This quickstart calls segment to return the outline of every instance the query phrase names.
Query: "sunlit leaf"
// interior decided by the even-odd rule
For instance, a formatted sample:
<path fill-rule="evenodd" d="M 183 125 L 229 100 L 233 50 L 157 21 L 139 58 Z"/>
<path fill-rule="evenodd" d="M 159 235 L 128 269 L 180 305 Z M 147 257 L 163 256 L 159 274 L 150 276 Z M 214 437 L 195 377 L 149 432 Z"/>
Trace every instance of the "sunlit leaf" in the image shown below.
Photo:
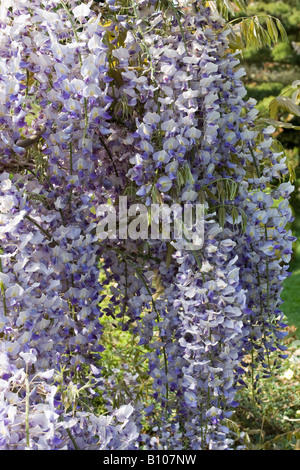
<path fill-rule="evenodd" d="M 243 0 L 235 0 L 234 2 L 241 12 L 246 13 L 247 9 L 247 3 Z"/>
<path fill-rule="evenodd" d="M 292 85 L 292 88 L 295 88 L 300 87 L 300 80 L 296 80 L 292 83 L 291 87 Z"/>
<path fill-rule="evenodd" d="M 288 160 L 287 163 L 287 165 L 289 173 L 289 180 L 293 183 L 296 179 L 296 175 L 295 168 L 291 161 Z"/>
<path fill-rule="evenodd" d="M 263 122 L 266 123 L 270 125 L 272 125 L 277 128 L 285 128 L 289 129 L 300 130 L 300 126 L 296 126 L 289 122 L 280 121 L 273 119 L 267 119 Z"/>
<path fill-rule="evenodd" d="M 278 40 L 278 31 L 276 26 L 272 18 L 269 16 L 267 19 L 267 29 L 272 40 L 275 44 Z"/>
<path fill-rule="evenodd" d="M 300 89 L 297 89 L 292 95 L 291 99 L 293 103 L 297 105 L 299 103 L 300 99 Z"/>
<path fill-rule="evenodd" d="M 283 25 L 279 19 L 277 18 L 275 18 L 276 24 L 280 34 L 283 41 L 287 41 L 289 40 L 287 34 L 287 33 Z"/>
<path fill-rule="evenodd" d="M 152 295 L 153 300 L 157 300 L 163 293 L 165 289 L 162 283 L 161 277 L 158 270 L 156 270 L 153 277 L 152 284 L 155 289 L 156 292 Z"/>
<path fill-rule="evenodd" d="M 281 96 L 281 97 L 276 98 L 276 102 L 277 102 L 279 107 L 284 110 L 288 112 L 297 116 L 300 116 L 300 106 L 299 106 L 294 103 L 293 103 L 292 99 L 285 97 Z"/>
<path fill-rule="evenodd" d="M 230 46 L 233 45 L 233 49 L 237 49 L 239 45 L 241 49 L 247 48 L 251 46 L 257 49 L 277 43 L 279 39 L 287 40 L 287 34 L 280 20 L 264 14 L 265 15 L 257 15 L 253 17 L 241 18 L 234 19 L 228 22 L 226 27 L 230 28 L 234 36 L 234 40 L 230 35 Z"/>

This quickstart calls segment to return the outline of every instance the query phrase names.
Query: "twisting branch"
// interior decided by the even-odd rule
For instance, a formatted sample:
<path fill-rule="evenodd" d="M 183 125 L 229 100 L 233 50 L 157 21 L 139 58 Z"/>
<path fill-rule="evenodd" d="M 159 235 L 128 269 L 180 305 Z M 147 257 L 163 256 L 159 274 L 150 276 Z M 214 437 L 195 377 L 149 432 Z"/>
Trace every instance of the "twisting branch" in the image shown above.
<path fill-rule="evenodd" d="M 105 149 L 113 165 L 115 173 L 117 177 L 119 176 L 118 173 L 113 157 L 113 156 L 109 148 L 102 137 L 99 137 L 99 139 L 101 143 Z"/>
<path fill-rule="evenodd" d="M 20 161 L 16 159 L 11 159 L 8 161 L 4 161 L 0 160 L 0 173 L 6 171 L 11 171 L 11 172 L 15 170 L 19 171 L 23 169 L 27 169 L 31 170 L 35 167 L 34 163 L 27 161 Z"/>
<path fill-rule="evenodd" d="M 20 160 L 16 158 L 11 158 L 11 157 L 7 160 L 0 160 L 0 172 L 8 171 L 12 172 L 14 171 L 18 171 L 26 169 L 31 171 L 36 167 L 35 163 L 31 160 Z M 25 139 L 20 139 L 16 141 L 16 146 L 20 147 L 24 149 L 27 149 L 37 143 L 43 138 L 42 135 L 46 129 L 42 129 L 39 132 Z"/>
<path fill-rule="evenodd" d="M 41 131 L 25 139 L 19 139 L 16 143 L 17 146 L 25 149 L 36 143 L 42 138 L 42 134 L 44 133 L 45 129 L 42 129 Z"/>

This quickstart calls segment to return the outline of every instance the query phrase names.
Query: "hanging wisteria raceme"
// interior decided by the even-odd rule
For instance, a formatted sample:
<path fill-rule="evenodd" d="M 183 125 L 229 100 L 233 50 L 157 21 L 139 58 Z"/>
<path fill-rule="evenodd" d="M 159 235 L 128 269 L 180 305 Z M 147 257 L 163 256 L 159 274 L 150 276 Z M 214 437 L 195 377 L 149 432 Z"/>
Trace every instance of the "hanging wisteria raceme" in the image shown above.
<path fill-rule="evenodd" d="M 226 422 L 238 405 L 236 393 L 249 380 L 255 388 L 259 378 L 276 372 L 275 350 L 282 356 L 283 316 L 280 309 L 282 282 L 287 277 L 293 238 L 286 226 L 293 218 L 287 201 L 294 187 L 284 177 L 288 174 L 284 155 L 273 149 L 272 127 L 256 128 L 257 111 L 253 100 L 245 100 L 246 92 L 241 80 L 244 73 L 235 54 L 228 53 L 227 31 L 223 19 L 195 1 L 183 12 L 171 2 L 108 0 L 95 8 L 93 2 L 2 0 L 0 7 L 1 130 L 0 227 L 1 264 L 0 359 L 1 426 L 0 449 L 229 449 L 236 445 Z M 125 388 L 117 406 L 114 397 L 118 388 L 115 377 L 107 374 L 103 358 L 104 317 L 114 318 L 114 326 L 138 339 L 141 355 L 147 359 L 147 381 L 152 385 L 145 401 L 133 388 L 143 379 L 123 368 Z M 190 249 L 190 243 L 176 239 L 176 222 L 184 205 L 194 211 L 200 203 L 204 211 L 205 229 L 201 247 Z M 132 218 L 144 207 L 149 217 L 171 230 L 170 238 L 147 232 L 131 239 L 123 228 L 122 211 Z M 108 237 L 99 237 L 98 224 L 103 218 L 103 205 L 116 212 L 119 227 Z M 176 205 L 177 210 L 158 213 L 162 207 L 170 209 Z M 98 415 L 99 399 L 105 415 Z M 191 223 L 195 234 L 199 225 Z"/>
<path fill-rule="evenodd" d="M 14 365 L 21 368 L 24 363 L 23 354 L 31 354 L 35 358 L 27 372 L 54 370 L 61 375 L 61 389 L 57 390 L 58 415 L 75 404 L 65 399 L 69 389 L 79 390 L 80 376 L 92 386 L 97 384 L 100 371 L 95 365 L 102 348 L 100 341 L 102 327 L 99 322 L 101 294 L 98 264 L 101 251 L 95 232 L 93 208 L 108 197 L 102 179 L 110 175 L 111 161 L 102 169 L 98 162 L 103 147 L 98 140 L 107 133 L 106 120 L 110 117 L 107 110 L 112 100 L 106 93 L 106 48 L 101 39 L 101 28 L 97 31 L 97 23 L 82 34 L 83 38 L 78 37 L 73 24 L 78 14 L 70 11 L 77 5 L 69 5 L 57 13 L 51 11 L 55 5 L 45 5 L 39 2 L 29 8 L 21 2 L 14 3 L 8 12 L 7 28 L 3 30 L 2 61 L 8 84 L 15 78 L 16 84 L 14 91 L 3 89 L 3 103 L 9 111 L 4 115 L 2 131 L 4 146 L 2 162 L 9 170 L 13 161 L 17 169 L 30 167 L 30 175 L 16 175 L 11 179 L 7 172 L 1 174 L 2 227 L 1 236 L 2 257 L 1 274 L 3 300 L 1 349 Z M 16 129 L 26 127 L 37 137 L 43 139 L 39 152 L 39 164 L 32 165 L 34 150 Z M 14 448 L 30 447 L 35 439 L 15 432 L 12 443 Z M 14 47 L 10 48 L 11 27 L 15 28 Z M 85 448 L 96 441 L 91 433 L 91 440 L 82 443 Z M 10 447 L 9 434 L 3 441 L 4 448 Z M 57 447 L 57 442 L 49 437 L 49 447 Z M 25 74 L 15 73 L 20 66 Z M 74 427 L 76 441 L 81 439 Z M 93 203 L 94 194 L 101 198 Z M 35 397 L 31 396 L 33 403 L 29 406 L 35 406 Z M 20 113 L 20 119 L 10 118 Z M 31 119 L 30 125 L 21 119 Z M 80 21 L 86 22 L 79 11 Z M 93 138 L 95 132 L 99 132 L 99 137 Z M 17 151 L 18 159 L 12 160 Z M 75 441 L 68 439 L 73 447 Z M 103 87 L 99 87 L 101 76 Z M 43 415 L 42 404 L 38 404 Z"/>
<path fill-rule="evenodd" d="M 256 281 L 254 285 L 255 299 L 253 305 L 248 284 L 240 280 L 239 271 L 245 267 L 245 242 L 250 243 L 240 230 L 240 222 L 247 217 L 248 229 L 251 233 L 252 214 L 261 209 L 255 183 L 250 187 L 245 168 L 247 163 L 257 166 L 271 155 L 275 164 L 281 155 L 274 155 L 268 150 L 273 141 L 268 138 L 273 129 L 266 129 L 266 142 L 255 149 L 258 132 L 253 131 L 255 114 L 252 103 L 243 101 L 246 92 L 240 80 L 244 73 L 242 69 L 235 69 L 238 60 L 226 53 L 226 33 L 222 31 L 217 40 L 211 30 L 217 27 L 216 21 L 200 14 L 181 23 L 184 31 L 192 27 L 192 33 L 181 37 L 175 26 L 174 36 L 165 38 L 146 35 L 140 30 L 141 40 L 149 54 L 152 85 L 161 91 L 151 99 L 147 95 L 149 84 L 145 87 L 147 112 L 138 126 L 135 134 L 140 140 L 134 160 L 135 166 L 128 174 L 141 188 L 136 193 L 149 201 L 155 197 L 155 187 L 161 192 L 164 201 L 199 201 L 199 193 L 208 187 L 218 203 L 209 205 L 211 210 L 216 206 L 220 218 L 207 233 L 208 253 L 200 255 L 206 266 L 199 269 L 197 257 L 188 252 L 174 254 L 181 266 L 177 276 L 179 293 L 175 302 L 178 312 L 173 318 L 173 328 L 177 331 L 177 357 L 182 358 L 179 370 L 169 362 L 169 369 L 181 371 L 173 382 L 180 391 L 182 407 L 179 414 L 184 422 L 190 412 L 190 420 L 186 435 L 197 449 L 207 445 L 220 448 L 225 445 L 220 435 L 226 435 L 226 428 L 221 425 L 221 431 L 215 431 L 217 423 L 231 414 L 226 409 L 235 407 L 235 386 L 243 369 L 239 367 L 243 354 L 254 348 L 260 353 L 264 366 L 273 347 L 269 336 L 277 332 L 270 318 L 270 312 L 280 313 L 270 303 L 270 265 L 267 259 L 259 266 L 266 272 L 259 277 L 258 266 L 262 256 L 261 245 L 274 246 L 274 236 L 266 234 L 267 224 L 256 229 L 259 254 L 251 252 L 250 258 L 256 262 L 252 268 Z M 278 262 L 273 264 L 278 278 L 272 282 L 275 288 L 284 279 L 286 269 Z M 279 172 L 266 171 L 264 186 L 287 171 L 283 161 Z M 168 385 L 168 375 L 161 360 L 161 366 L 154 369 L 159 382 Z M 283 229 L 282 247 L 290 255 L 293 238 Z M 271 220 L 281 215 L 276 208 L 270 209 Z M 257 282 L 262 287 L 267 284 L 265 293 L 258 296 Z M 184 359 L 192 358 L 191 364 L 185 365 L 181 355 L 185 349 Z M 272 207 L 274 197 L 262 193 Z M 133 73 L 128 71 L 122 75 L 135 81 Z M 260 306 L 254 319 L 251 305 Z M 219 224 L 223 212 L 226 230 Z M 221 182 L 228 185 L 230 197 L 226 193 Z M 256 202 L 255 206 L 249 205 L 249 194 Z M 278 304 L 278 290 L 273 294 Z M 212 436 L 207 432 L 212 423 Z M 262 345 L 254 344 L 262 337 Z M 209 253 L 215 254 L 211 263 Z M 227 260 L 229 251 L 233 260 Z M 287 193 L 293 188 L 287 185 Z"/>

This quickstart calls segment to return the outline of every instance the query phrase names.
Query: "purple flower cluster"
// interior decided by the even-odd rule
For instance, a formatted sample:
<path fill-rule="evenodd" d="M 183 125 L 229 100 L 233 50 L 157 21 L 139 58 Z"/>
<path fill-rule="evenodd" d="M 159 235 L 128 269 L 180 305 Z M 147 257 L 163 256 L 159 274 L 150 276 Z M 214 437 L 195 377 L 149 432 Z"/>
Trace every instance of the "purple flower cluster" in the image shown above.
<path fill-rule="evenodd" d="M 0 326 L 0 449 L 227 449 L 234 445 L 226 422 L 237 405 L 236 394 L 249 373 L 257 382 L 260 368 L 267 377 L 274 367 L 272 352 L 285 349 L 280 345 L 283 329 L 280 294 L 287 271 L 294 239 L 286 226 L 292 219 L 288 201 L 293 185 L 280 181 L 288 173 L 284 155 L 273 151 L 272 126 L 260 131 L 255 126 L 255 102 L 245 99 L 246 92 L 241 80 L 244 72 L 234 54 L 228 53 L 227 31 L 221 18 L 197 4 L 182 17 L 171 1 L 167 11 L 155 8 L 154 1 L 122 2 L 106 0 L 98 16 L 87 3 L 35 0 L 30 3 L 6 0 L 0 7 L 0 142 L 1 163 L 8 169 L 0 175 L 0 271 L 1 293 Z M 188 203 L 194 208 L 200 200 L 205 209 L 205 238 L 202 250 L 190 251 L 176 240 L 125 240 L 121 237 L 99 241 L 96 231 L 102 203 L 117 205 L 119 196 L 126 194 L 129 202 L 176 204 Z M 105 314 L 115 318 L 121 329 L 137 336 L 147 359 L 147 371 L 152 390 L 144 404 L 138 396 L 124 394 L 122 407 L 116 408 L 107 392 L 114 388 L 114 378 L 102 375 L 103 326 L 100 320 Z M 98 415 L 95 396 L 107 401 L 107 415 Z M 111 293 L 105 308 L 101 305 L 108 287 Z M 129 372 L 126 376 L 128 387 L 136 380 Z M 99 281 L 100 265 L 106 281 Z M 143 432 L 144 422 L 153 432 Z M 14 161 L 15 171 L 9 171 Z"/>
<path fill-rule="evenodd" d="M 128 405 L 121 406 L 108 416 L 98 416 L 92 413 L 80 410 L 76 414 L 70 413 L 64 414 L 61 420 L 62 412 L 57 401 L 58 387 L 49 383 L 54 374 L 54 369 L 43 372 L 38 372 L 29 378 L 28 366 L 35 362 L 36 355 L 30 352 L 20 354 L 27 366 L 25 370 L 12 365 L 7 354 L 1 352 L 0 359 L 0 370 L 2 377 L 0 381 L 0 401 L 1 405 L 0 412 L 1 419 L 0 424 L 1 431 L 0 444 L 2 450 L 105 450 L 109 449 L 116 450 L 128 449 L 138 436 L 137 428 L 133 422 L 129 419 L 133 411 L 132 406 Z"/>

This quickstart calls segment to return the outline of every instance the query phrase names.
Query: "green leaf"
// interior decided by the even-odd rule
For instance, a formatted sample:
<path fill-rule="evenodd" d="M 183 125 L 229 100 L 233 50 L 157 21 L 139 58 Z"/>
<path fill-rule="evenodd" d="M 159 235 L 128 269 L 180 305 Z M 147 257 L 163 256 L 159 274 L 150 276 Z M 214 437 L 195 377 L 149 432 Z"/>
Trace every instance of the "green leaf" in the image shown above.
<path fill-rule="evenodd" d="M 291 87 L 292 85 L 292 88 L 296 88 L 300 87 L 300 80 L 296 80 L 292 83 Z"/>
<path fill-rule="evenodd" d="M 239 213 L 238 212 L 237 208 L 233 206 L 232 209 L 231 213 L 233 224 L 234 225 L 238 218 Z"/>
<path fill-rule="evenodd" d="M 218 199 L 223 202 L 224 202 L 225 197 L 226 197 L 224 188 L 221 181 L 218 181 L 217 183 Z"/>
<path fill-rule="evenodd" d="M 229 197 L 230 200 L 234 200 L 236 196 L 238 188 L 238 186 L 233 180 L 230 185 L 231 186 L 230 190 Z"/>
<path fill-rule="evenodd" d="M 228 36 L 228 38 L 229 48 L 234 51 L 237 50 L 242 50 L 246 48 L 246 46 L 241 35 L 235 34 L 235 33 L 232 29 L 230 33 Z"/>
<path fill-rule="evenodd" d="M 234 19 L 227 23 L 227 27 L 231 28 L 232 34 L 230 37 L 230 47 L 232 43 L 234 50 L 239 46 L 243 49 L 251 46 L 257 49 L 266 46 L 270 46 L 277 43 L 280 38 L 287 41 L 287 34 L 280 20 L 269 15 L 262 14 L 251 17 Z"/>
<path fill-rule="evenodd" d="M 120 88 L 123 84 L 123 80 L 121 72 L 115 69 L 111 68 L 110 67 L 108 74 L 111 78 L 113 78 L 118 88 Z"/>
<path fill-rule="evenodd" d="M 127 31 L 125 30 L 120 30 L 117 38 L 118 44 L 120 46 L 124 47 L 125 42 L 127 34 Z"/>
<path fill-rule="evenodd" d="M 247 215 L 242 209 L 241 213 L 242 219 L 242 228 L 244 234 L 245 232 L 247 227 L 248 217 L 247 219 Z"/>
<path fill-rule="evenodd" d="M 251 44 L 256 47 L 257 47 L 257 42 L 255 24 L 254 19 L 251 19 L 249 23 L 249 25 L 247 35 L 247 45 L 250 44 Z"/>
<path fill-rule="evenodd" d="M 164 292 L 165 289 L 162 283 L 162 281 L 158 270 L 155 270 L 152 282 L 153 287 L 155 288 L 155 292 L 152 296 L 152 297 L 154 301 L 158 299 Z"/>
<path fill-rule="evenodd" d="M 230 13 L 233 15 L 235 14 L 235 11 L 231 1 L 227 0 L 221 0 L 221 2 L 219 3 L 223 4 L 223 8 L 224 6 L 228 11 Z"/>
<path fill-rule="evenodd" d="M 278 18 L 275 18 L 276 24 L 280 34 L 282 40 L 285 41 L 289 41 L 286 30 L 281 22 Z"/>
<path fill-rule="evenodd" d="M 234 2 L 241 12 L 246 13 L 247 11 L 247 5 L 245 1 L 243 0 L 235 0 Z"/>
<path fill-rule="evenodd" d="M 292 99 L 285 97 L 282 96 L 275 99 L 279 107 L 283 109 L 288 112 L 297 116 L 300 116 L 300 106 L 299 106 L 294 103 L 293 103 Z"/>
<path fill-rule="evenodd" d="M 184 183 L 188 182 L 190 183 L 194 183 L 194 179 L 192 174 L 191 171 L 190 166 L 186 164 L 183 168 L 183 173 Z"/>
<path fill-rule="evenodd" d="M 177 188 L 180 190 L 185 183 L 185 181 L 183 173 L 181 171 L 177 171 L 177 181 L 176 179 Z"/>
<path fill-rule="evenodd" d="M 289 161 L 287 161 L 287 165 L 289 173 L 289 179 L 292 184 L 296 179 L 296 174 L 295 169 L 291 162 Z"/>
<path fill-rule="evenodd" d="M 273 119 L 265 119 L 264 122 L 277 128 L 285 128 L 289 129 L 300 130 L 300 126 L 296 126 L 291 123 L 282 121 L 280 121 Z"/>
<path fill-rule="evenodd" d="M 168 243 L 167 248 L 166 261 L 166 265 L 168 269 L 172 260 L 172 255 L 175 251 L 175 249 L 173 245 L 170 244 L 172 243 Z"/>
<path fill-rule="evenodd" d="M 225 20 L 228 20 L 229 15 L 236 16 L 237 13 L 240 12 L 246 13 L 247 9 L 247 1 L 243 0 L 236 0 L 232 1 L 228 0 L 213 0 L 215 1 L 210 1 L 208 2 L 211 7 L 215 7 L 215 8 Z"/>
<path fill-rule="evenodd" d="M 269 106 L 269 114 L 271 119 L 274 120 L 277 118 L 279 105 L 278 104 L 277 100 L 276 99 L 272 101 Z"/>
<path fill-rule="evenodd" d="M 239 23 L 240 29 L 240 35 L 242 40 L 247 44 L 248 32 L 248 22 L 244 20 L 243 20 Z"/>
<path fill-rule="evenodd" d="M 261 33 L 262 45 L 272 46 L 272 40 L 268 33 L 265 29 L 261 27 Z"/>
<path fill-rule="evenodd" d="M 259 21 L 257 17 L 254 17 L 243 20 L 245 24 L 246 28 L 246 36 L 245 40 L 246 46 L 247 47 L 251 46 L 256 48 L 257 49 L 263 45 L 262 38 L 260 32 L 260 28 Z"/>
<path fill-rule="evenodd" d="M 216 0 L 216 6 L 217 10 L 220 14 L 225 20 L 228 20 L 229 16 L 229 14 L 232 14 L 234 16 L 235 16 L 235 12 L 233 7 L 230 1 L 226 0 Z"/>
<path fill-rule="evenodd" d="M 275 152 L 283 152 L 284 154 L 285 150 L 281 142 L 276 139 L 273 138 L 272 144 L 271 146 L 271 150 Z"/>
<path fill-rule="evenodd" d="M 206 201 L 205 195 L 205 191 L 201 189 L 199 192 L 199 200 L 200 204 L 203 204 L 204 205 Z"/>
<path fill-rule="evenodd" d="M 298 89 L 293 93 L 291 98 L 293 103 L 297 105 L 299 103 L 300 99 L 300 89 Z"/>
<path fill-rule="evenodd" d="M 222 228 L 224 228 L 225 223 L 226 219 L 226 210 L 224 206 L 223 206 L 218 209 L 218 217 L 219 223 Z"/>
<path fill-rule="evenodd" d="M 205 190 L 208 196 L 212 199 L 218 202 L 219 202 L 218 198 L 207 188 Z"/>
<path fill-rule="evenodd" d="M 267 21 L 267 29 L 270 36 L 273 42 L 276 43 L 278 40 L 278 31 L 276 26 L 272 18 L 273 17 L 268 16 Z"/>

